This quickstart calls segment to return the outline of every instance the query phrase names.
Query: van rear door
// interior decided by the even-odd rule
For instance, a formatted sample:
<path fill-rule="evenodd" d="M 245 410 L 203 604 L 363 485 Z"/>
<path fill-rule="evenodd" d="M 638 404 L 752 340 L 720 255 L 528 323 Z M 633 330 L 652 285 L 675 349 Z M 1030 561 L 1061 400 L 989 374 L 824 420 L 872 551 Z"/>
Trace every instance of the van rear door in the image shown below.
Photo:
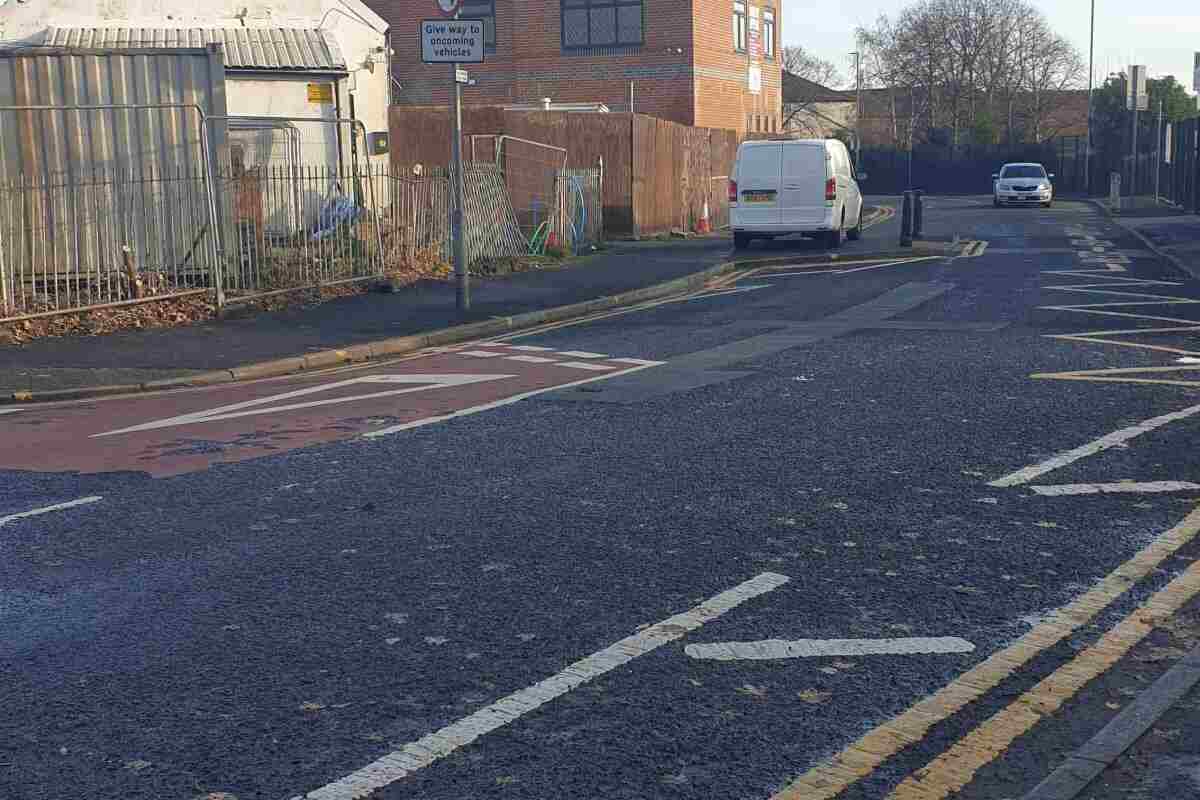
<path fill-rule="evenodd" d="M 737 203 L 732 222 L 735 229 L 778 225 L 780 218 L 779 206 L 781 183 L 781 144 L 773 142 L 743 144 L 737 160 L 736 180 L 737 184 Z"/>
<path fill-rule="evenodd" d="M 781 221 L 785 227 L 796 226 L 798 230 L 809 229 L 823 223 L 827 217 L 826 183 L 832 172 L 827 162 L 827 149 L 823 141 L 809 142 L 787 142 L 782 147 L 782 176 Z"/>

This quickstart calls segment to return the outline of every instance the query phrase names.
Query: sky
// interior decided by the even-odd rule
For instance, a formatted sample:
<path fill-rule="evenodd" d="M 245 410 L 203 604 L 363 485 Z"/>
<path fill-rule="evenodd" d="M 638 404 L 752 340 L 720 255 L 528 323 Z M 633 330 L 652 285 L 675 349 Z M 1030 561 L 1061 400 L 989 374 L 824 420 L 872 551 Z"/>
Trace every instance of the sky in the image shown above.
<path fill-rule="evenodd" d="M 1108 74 L 1135 63 L 1147 65 L 1150 78 L 1172 74 L 1186 89 L 1192 90 L 1193 53 L 1200 51 L 1200 13 L 1197 9 L 1197 0 L 1146 0 L 1140 3 L 1112 0 L 1096 0 L 1095 73 L 1097 85 Z M 784 9 L 781 34 L 784 45 L 800 45 L 838 66 L 843 76 L 851 76 L 849 52 L 854 51 L 854 29 L 871 25 L 882 12 L 894 16 L 909 4 L 911 0 L 782 0 Z M 1074 43 L 1087 63 L 1091 0 L 1028 0 L 1046 15 L 1052 27 Z"/>

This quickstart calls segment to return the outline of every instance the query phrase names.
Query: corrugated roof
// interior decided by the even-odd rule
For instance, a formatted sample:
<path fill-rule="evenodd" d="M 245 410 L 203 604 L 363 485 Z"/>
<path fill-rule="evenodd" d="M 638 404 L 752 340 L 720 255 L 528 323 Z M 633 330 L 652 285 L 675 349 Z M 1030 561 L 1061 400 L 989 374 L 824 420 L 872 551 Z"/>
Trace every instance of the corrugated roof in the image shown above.
<path fill-rule="evenodd" d="M 205 47 L 211 43 L 223 44 L 226 69 L 271 70 L 345 70 L 346 63 L 336 43 L 319 30 L 287 28 L 147 28 L 112 27 L 95 28 L 53 27 L 46 34 L 44 45 L 101 49 L 139 47 L 167 48 L 176 47 Z"/>

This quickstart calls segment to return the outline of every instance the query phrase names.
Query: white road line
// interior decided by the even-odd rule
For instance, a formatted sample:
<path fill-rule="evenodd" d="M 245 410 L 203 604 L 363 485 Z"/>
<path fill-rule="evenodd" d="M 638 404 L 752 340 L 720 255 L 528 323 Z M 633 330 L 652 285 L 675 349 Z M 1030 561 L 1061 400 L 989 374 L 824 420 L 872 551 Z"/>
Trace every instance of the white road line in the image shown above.
<path fill-rule="evenodd" d="M 693 659 L 725 661 L 742 660 L 765 660 L 846 656 L 958 653 L 972 652 L 976 648 L 970 641 L 956 637 L 917 637 L 889 639 L 767 640 L 751 642 L 733 642 L 687 645 L 684 652 Z"/>
<path fill-rule="evenodd" d="M 0 415 L 12 414 L 24 410 L 23 408 L 11 408 L 7 409 L 0 409 Z"/>
<path fill-rule="evenodd" d="M 616 363 L 630 364 L 644 366 L 656 366 L 666 362 L 655 361 L 633 358 L 615 358 L 617 359 L 609 359 Z"/>
<path fill-rule="evenodd" d="M 583 370 L 598 371 L 610 371 L 617 368 L 613 366 L 601 364 L 573 361 L 567 362 L 558 362 L 557 366 Z"/>
<path fill-rule="evenodd" d="M 1151 419 L 1134 426 L 1113 432 L 1080 447 L 1064 452 L 1036 465 L 1029 466 L 989 483 L 991 487 L 1002 488 L 1024 484 L 1042 475 L 1120 444 L 1172 422 L 1188 418 L 1200 412 L 1200 404 Z"/>
<path fill-rule="evenodd" d="M 540 346 L 526 345 L 520 345 L 511 347 L 510 349 L 521 351 L 534 352 L 549 352 L 553 350 L 553 348 Z"/>
<path fill-rule="evenodd" d="M 449 414 L 427 418 L 386 428 L 363 434 L 364 438 L 377 438 L 432 424 L 436 424 L 444 421 L 509 405 L 534 396 L 634 373 L 654 366 L 658 366 L 666 362 L 644 362 L 636 366 L 614 373 L 609 373 L 527 392 L 500 400 L 456 411 Z M 618 358 L 613 361 L 623 361 Z"/>
<path fill-rule="evenodd" d="M 471 350 L 466 351 L 459 351 L 459 354 L 466 356 L 481 358 L 494 358 L 503 356 L 503 352 Z"/>
<path fill-rule="evenodd" d="M 668 643 L 675 641 L 751 599 L 775 590 L 790 580 L 786 575 L 764 573 L 713 597 L 691 610 L 666 619 L 576 662 L 557 674 L 512 694 L 414 742 L 410 743 L 339 780 L 293 799 L 322 800 L 352 800 L 365 797 L 377 790 L 416 772 L 479 738 L 512 722 L 576 688 Z"/>
<path fill-rule="evenodd" d="M 584 351 L 559 351 L 558 355 L 576 358 L 591 359 L 605 359 L 609 357 L 605 354 L 601 354 Z"/>
<path fill-rule="evenodd" d="M 100 496 L 90 496 L 75 500 L 28 511 L 0 517 L 0 527 L 17 520 L 41 515 L 71 508 L 90 504 L 98 502 L 104 499 Z"/>
<path fill-rule="evenodd" d="M 515 356 L 503 356 L 504 359 L 518 362 L 538 364 L 554 363 L 555 359 L 536 356 L 519 355 Z"/>
<path fill-rule="evenodd" d="M 1157 482 L 1133 482 L 1089 484 L 1044 485 L 1030 487 L 1036 494 L 1044 496 L 1066 496 L 1096 494 L 1131 493 L 1156 493 L 1200 490 L 1200 484 L 1182 481 L 1161 481 Z"/>

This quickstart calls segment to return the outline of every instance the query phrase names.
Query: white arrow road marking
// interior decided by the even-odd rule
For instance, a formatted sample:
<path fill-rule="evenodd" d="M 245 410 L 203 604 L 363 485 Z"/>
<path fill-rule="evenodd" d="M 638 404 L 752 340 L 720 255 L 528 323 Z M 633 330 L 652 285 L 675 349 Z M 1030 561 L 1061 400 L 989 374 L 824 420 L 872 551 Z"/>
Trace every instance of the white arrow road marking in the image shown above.
<path fill-rule="evenodd" d="M 364 376 L 201 411 L 94 435 L 90 438 L 96 438 L 141 431 L 303 409 L 466 385 L 515 377 L 505 374 L 416 374 L 412 375 L 380 375 Z M 351 396 L 279 405 L 273 405 L 280 402 L 358 384 L 421 384 L 416 386 Z"/>
<path fill-rule="evenodd" d="M 349 800 L 366 797 L 374 791 L 410 775 L 483 736 L 512 722 L 576 688 L 666 644 L 677 640 L 753 598 L 775 590 L 790 580 L 786 575 L 763 573 L 737 586 L 717 595 L 690 610 L 666 619 L 570 665 L 559 673 L 512 694 L 414 742 L 410 743 L 343 778 L 295 799 L 320 800 Z"/>
<path fill-rule="evenodd" d="M 16 520 L 40 515 L 98 502 L 104 499 L 100 496 L 90 496 L 75 500 L 28 511 L 0 517 L 0 527 Z"/>
<path fill-rule="evenodd" d="M 767 660 L 845 656 L 886 655 L 903 655 L 972 652 L 976 647 L 967 640 L 955 637 L 926 638 L 925 637 L 884 639 L 768 640 L 749 642 L 731 642 L 687 645 L 684 652 L 693 659 L 725 661 L 744 660 Z"/>

